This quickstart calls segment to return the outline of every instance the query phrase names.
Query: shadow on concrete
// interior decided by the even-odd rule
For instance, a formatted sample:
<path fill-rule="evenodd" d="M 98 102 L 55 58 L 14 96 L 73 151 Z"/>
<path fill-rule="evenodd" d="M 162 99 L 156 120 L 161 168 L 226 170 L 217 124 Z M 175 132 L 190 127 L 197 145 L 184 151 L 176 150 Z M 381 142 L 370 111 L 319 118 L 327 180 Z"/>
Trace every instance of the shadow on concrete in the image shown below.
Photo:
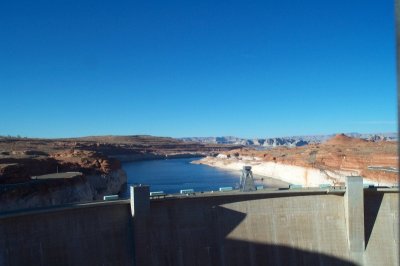
<path fill-rule="evenodd" d="M 148 229 L 147 239 L 140 238 L 136 244 L 139 249 L 136 253 L 136 259 L 137 265 L 356 265 L 346 260 L 325 254 L 303 250 L 298 248 L 281 245 L 264 244 L 238 239 L 230 239 L 229 234 L 235 230 L 242 230 L 234 235 L 241 236 L 245 239 L 254 234 L 263 234 L 258 230 L 267 224 L 249 227 L 239 226 L 247 214 L 202 201 L 202 207 L 194 201 L 189 205 L 189 201 L 178 203 L 179 206 L 168 205 L 152 206 L 151 215 L 147 221 Z M 136 232 L 141 229 L 135 228 Z"/>
<path fill-rule="evenodd" d="M 336 257 L 320 253 L 308 251 L 292 247 L 281 245 L 263 244 L 259 244 L 243 241 L 237 241 L 232 240 L 227 241 L 225 250 L 232 254 L 227 260 L 229 261 L 224 265 L 302 265 L 306 266 L 319 265 L 332 265 L 355 266 L 356 264 Z M 217 263 L 213 265 L 221 265 Z M 235 252 L 240 250 L 240 252 Z M 230 250 L 234 251 L 230 252 Z"/>
<path fill-rule="evenodd" d="M 368 243 L 379 211 L 383 198 L 384 193 L 378 193 L 375 191 L 365 191 L 364 194 L 364 220 L 365 242 L 365 249 L 368 245 Z"/>

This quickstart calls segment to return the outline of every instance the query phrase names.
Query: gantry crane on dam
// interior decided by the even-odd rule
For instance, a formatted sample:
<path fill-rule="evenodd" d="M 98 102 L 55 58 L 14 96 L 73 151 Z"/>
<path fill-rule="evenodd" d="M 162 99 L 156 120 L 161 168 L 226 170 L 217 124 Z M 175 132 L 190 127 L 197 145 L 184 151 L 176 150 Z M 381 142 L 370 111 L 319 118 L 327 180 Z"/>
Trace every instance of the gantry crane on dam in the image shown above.
<path fill-rule="evenodd" d="M 251 166 L 243 166 L 242 173 L 240 179 L 240 185 L 239 187 L 240 191 L 246 192 L 251 191 L 256 191 L 256 187 L 254 181 L 253 175 L 251 170 Z"/>

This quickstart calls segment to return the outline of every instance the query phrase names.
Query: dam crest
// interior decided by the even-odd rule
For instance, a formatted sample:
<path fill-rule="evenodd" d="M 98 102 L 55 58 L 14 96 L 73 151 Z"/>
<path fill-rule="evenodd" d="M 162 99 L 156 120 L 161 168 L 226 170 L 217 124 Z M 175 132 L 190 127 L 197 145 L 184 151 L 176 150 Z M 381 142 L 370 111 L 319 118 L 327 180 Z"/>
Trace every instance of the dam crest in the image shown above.
<path fill-rule="evenodd" d="M 346 177 L 346 189 L 304 189 L 269 191 L 204 193 L 200 195 L 178 196 L 150 199 L 148 186 L 131 186 L 131 200 L 123 200 L 70 205 L 44 209 L 13 212 L 0 215 L 0 265 L 398 265 L 399 260 L 398 203 L 399 190 L 392 188 L 363 188 L 362 177 Z"/>

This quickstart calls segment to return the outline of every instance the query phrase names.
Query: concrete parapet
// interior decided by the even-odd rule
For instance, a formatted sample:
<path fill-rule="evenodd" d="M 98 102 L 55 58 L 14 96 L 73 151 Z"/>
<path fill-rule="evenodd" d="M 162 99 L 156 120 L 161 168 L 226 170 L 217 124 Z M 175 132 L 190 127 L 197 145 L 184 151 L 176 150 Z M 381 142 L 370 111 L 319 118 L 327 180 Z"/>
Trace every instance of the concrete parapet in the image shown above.
<path fill-rule="evenodd" d="M 346 190 L 344 199 L 345 211 L 345 215 L 347 231 L 347 238 L 349 246 L 349 254 L 351 259 L 355 262 L 362 265 L 364 261 L 363 256 L 365 248 L 364 213 L 364 197 L 363 182 L 363 178 L 359 176 L 347 176 L 345 180 L 346 180 Z"/>
<path fill-rule="evenodd" d="M 4 214 L 0 214 L 0 265 L 160 265 L 348 265 L 398 265 L 399 257 L 399 190 L 374 188 L 362 189 L 362 177 L 347 177 L 347 190 L 335 190 L 307 189 L 291 191 L 255 192 L 224 192 L 192 197 L 177 197 L 160 200 L 149 200 L 149 186 L 131 187 L 131 208 L 127 200 L 81 204 Z"/>
<path fill-rule="evenodd" d="M 148 265 L 147 257 L 143 256 L 137 256 L 137 254 L 151 254 L 147 244 L 149 235 L 149 229 L 150 203 L 150 190 L 149 186 L 130 186 L 131 212 L 134 230 L 134 249 L 135 265 Z"/>

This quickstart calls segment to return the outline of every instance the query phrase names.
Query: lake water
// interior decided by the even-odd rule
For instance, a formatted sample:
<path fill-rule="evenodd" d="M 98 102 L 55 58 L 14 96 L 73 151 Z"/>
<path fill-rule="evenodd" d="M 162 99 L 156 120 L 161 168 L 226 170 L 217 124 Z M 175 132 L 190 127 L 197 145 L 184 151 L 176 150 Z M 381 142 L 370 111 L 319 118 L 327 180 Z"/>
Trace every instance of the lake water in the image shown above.
<path fill-rule="evenodd" d="M 131 185 L 140 184 L 150 185 L 150 191 L 163 191 L 166 193 L 178 193 L 182 189 L 194 189 L 196 192 L 217 190 L 221 187 L 225 187 L 229 186 L 235 188 L 239 186 L 241 171 L 233 171 L 225 170 L 204 165 L 193 164 L 189 163 L 200 158 L 182 158 L 180 159 L 156 160 L 140 161 L 125 163 L 122 165 L 128 176 L 128 190 Z M 277 187 L 282 184 L 273 179 L 268 183 L 268 178 L 264 178 L 264 187 Z M 262 184 L 261 181 L 256 181 L 256 184 Z M 254 178 L 261 178 L 254 175 Z M 130 195 L 128 191 L 126 195 Z"/>

